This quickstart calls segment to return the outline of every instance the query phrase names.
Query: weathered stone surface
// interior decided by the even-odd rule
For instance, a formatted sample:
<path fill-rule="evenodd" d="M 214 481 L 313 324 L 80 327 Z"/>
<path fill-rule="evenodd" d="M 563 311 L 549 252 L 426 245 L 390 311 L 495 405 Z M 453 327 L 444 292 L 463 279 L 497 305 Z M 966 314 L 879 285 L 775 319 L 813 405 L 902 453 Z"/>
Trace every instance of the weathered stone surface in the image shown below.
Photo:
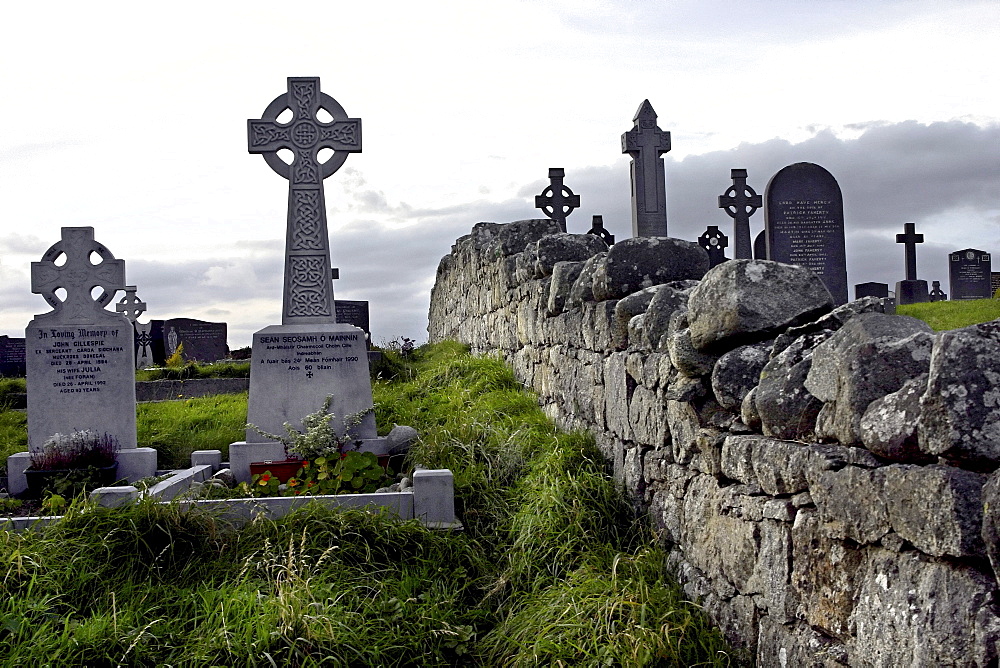
<path fill-rule="evenodd" d="M 831 333 L 839 329 L 849 320 L 857 314 L 871 312 L 884 312 L 884 307 L 880 299 L 873 297 L 864 297 L 855 301 L 838 306 L 832 311 L 809 323 L 789 328 L 775 339 L 772 355 L 776 355 L 785 349 L 796 339 L 805 335 L 826 332 Z"/>
<path fill-rule="evenodd" d="M 977 464 L 991 470 L 1000 465 L 1000 352 L 1000 319 L 937 334 L 930 366 L 927 390 L 921 400 L 921 414 L 918 425 L 919 447 L 925 452 L 955 460 Z"/>
<path fill-rule="evenodd" d="M 536 273 L 544 277 L 552 274 L 555 264 L 562 261 L 584 261 L 600 252 L 607 251 L 607 245 L 596 235 L 559 233 L 542 237 L 536 244 Z"/>
<path fill-rule="evenodd" d="M 741 404 L 740 415 L 742 423 L 751 431 L 761 431 L 762 424 L 759 412 L 756 407 L 756 393 L 759 388 L 755 387 L 749 391 Z"/>
<path fill-rule="evenodd" d="M 669 431 L 667 427 L 664 401 L 659 393 L 640 385 L 635 390 L 632 396 L 629 407 L 629 420 L 634 438 L 636 442 L 656 448 L 660 448 L 669 442 Z"/>
<path fill-rule="evenodd" d="M 528 243 L 536 242 L 544 236 L 561 233 L 558 222 L 548 219 L 528 219 L 495 226 L 481 223 L 475 227 L 473 233 L 474 237 L 481 236 L 477 241 L 480 248 L 484 248 L 487 257 L 510 256 L 523 251 Z M 484 244 L 480 241 L 482 235 L 488 237 L 489 241 Z M 481 224 L 491 226 L 480 228 Z"/>
<path fill-rule="evenodd" d="M 719 356 L 700 352 L 692 346 L 690 329 L 686 328 L 669 335 L 667 342 L 667 348 L 673 366 L 683 375 L 694 378 L 709 375 L 718 359 Z"/>
<path fill-rule="evenodd" d="M 861 544 L 878 542 L 891 528 L 887 503 L 885 473 L 884 469 L 866 469 L 850 466 L 840 470 L 823 472 L 808 489 L 819 511 L 824 530 L 833 538 L 842 539 L 846 538 Z"/>
<path fill-rule="evenodd" d="M 883 469 L 885 475 L 887 507 L 892 528 L 900 536 L 925 553 L 936 556 L 968 557 L 985 555 L 985 547 L 981 535 L 983 520 L 982 488 L 985 482 L 985 475 L 945 466 L 915 466 L 893 465 Z"/>
<path fill-rule="evenodd" d="M 756 665 L 763 667 L 794 668 L 792 667 L 831 668 L 849 665 L 847 649 L 843 644 L 823 634 L 800 622 L 784 625 L 767 616 L 761 618 L 756 657 Z"/>
<path fill-rule="evenodd" d="M 817 345 L 830 336 L 830 332 L 819 332 L 798 337 L 766 363 L 760 374 L 760 381 L 754 394 L 754 406 L 759 416 L 762 431 L 766 435 L 789 440 L 811 440 L 815 430 L 816 417 L 822 407 L 822 402 L 816 398 L 805 388 L 804 383 L 812 364 L 812 355 Z"/>
<path fill-rule="evenodd" d="M 818 277 L 806 268 L 763 260 L 730 260 L 711 269 L 689 296 L 689 320 L 692 332 L 692 343 L 699 350 L 722 350 L 771 338 L 791 326 L 809 322 L 832 309 L 833 299 Z"/>
<path fill-rule="evenodd" d="M 772 342 L 761 343 L 738 347 L 722 355 L 714 365 L 711 375 L 711 383 L 714 395 L 722 408 L 732 411 L 738 411 L 747 393 L 759 383 L 761 371 L 768 362 Z"/>
<path fill-rule="evenodd" d="M 614 319 L 612 327 L 612 340 L 616 349 L 623 350 L 629 346 L 629 322 L 636 316 L 644 313 L 657 292 L 664 286 L 653 286 L 638 291 L 619 299 L 615 306 Z"/>
<path fill-rule="evenodd" d="M 864 412 L 859 425 L 859 436 L 865 447 L 876 455 L 893 461 L 919 463 L 927 463 L 933 459 L 919 450 L 917 436 L 917 426 L 920 413 L 920 399 L 926 390 L 928 374 L 922 374 L 905 382 L 899 390 L 873 401 Z"/>
<path fill-rule="evenodd" d="M 895 316 L 879 313 L 865 313 L 854 317 L 813 351 L 812 364 L 805 381 L 806 389 L 825 404 L 817 417 L 816 431 L 817 437 L 835 440 L 845 445 L 860 444 L 860 420 L 872 401 L 900 389 L 906 381 L 928 371 L 933 340 L 932 329 L 926 323 L 907 316 Z"/>
<path fill-rule="evenodd" d="M 697 285 L 697 281 L 675 281 L 659 286 L 645 311 L 644 324 L 645 347 L 651 350 L 658 350 L 660 341 L 668 332 L 672 315 L 679 309 L 687 310 L 687 301 L 691 290 Z"/>
<path fill-rule="evenodd" d="M 1000 576 L 1000 472 L 993 472 L 988 478 L 982 490 L 982 503 L 983 523 L 981 536 L 984 542 L 985 548 L 995 576 Z"/>
<path fill-rule="evenodd" d="M 573 285 L 571 289 L 565 305 L 565 309 L 579 308 L 585 302 L 594 301 L 593 284 L 594 276 L 599 266 L 603 266 L 603 260 L 607 255 L 604 253 L 599 253 L 585 261 L 580 273 Z"/>
<path fill-rule="evenodd" d="M 553 268 L 547 304 L 547 315 L 554 316 L 563 312 L 573 286 L 580 275 L 585 263 L 579 262 L 562 261 L 555 264 Z"/>
<path fill-rule="evenodd" d="M 515 266 L 514 278 L 516 283 L 521 284 L 536 278 L 537 252 L 537 247 L 535 243 L 529 243 L 523 251 L 514 256 Z"/>
<path fill-rule="evenodd" d="M 618 242 L 611 247 L 594 278 L 593 291 L 596 300 L 618 299 L 644 288 L 673 281 L 701 278 L 708 269 L 708 257 L 696 243 L 665 237 L 635 237 Z"/>

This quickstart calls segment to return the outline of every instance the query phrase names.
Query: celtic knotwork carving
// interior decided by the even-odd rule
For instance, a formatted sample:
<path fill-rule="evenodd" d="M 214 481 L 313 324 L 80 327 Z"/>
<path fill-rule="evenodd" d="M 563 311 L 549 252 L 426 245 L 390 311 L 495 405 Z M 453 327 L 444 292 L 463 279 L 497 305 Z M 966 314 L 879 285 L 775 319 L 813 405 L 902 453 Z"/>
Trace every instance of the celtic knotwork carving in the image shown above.
<path fill-rule="evenodd" d="M 287 128 L 276 127 L 272 125 L 252 124 L 251 143 L 252 146 L 262 146 L 272 142 L 285 142 L 289 141 L 289 134 Z"/>
<path fill-rule="evenodd" d="M 317 85 L 310 81 L 305 82 L 293 82 L 291 89 L 292 94 L 298 107 L 297 112 L 298 117 L 311 115 Z"/>
<path fill-rule="evenodd" d="M 295 191 L 293 195 L 294 219 L 294 228 L 292 233 L 291 250 L 324 250 L 324 245 L 321 233 L 320 197 L 318 191 L 312 190 L 308 191 Z"/>
<path fill-rule="evenodd" d="M 342 123 L 335 126 L 321 129 L 321 139 L 328 140 L 350 145 L 357 145 L 358 124 L 354 123 Z"/>
<path fill-rule="evenodd" d="M 288 256 L 290 286 L 288 311 L 287 315 L 292 317 L 331 316 L 330 301 L 327 296 L 328 285 L 326 279 L 326 256 Z"/>
<path fill-rule="evenodd" d="M 296 159 L 293 166 L 293 175 L 292 182 L 296 184 L 306 184 L 319 183 L 318 171 L 316 162 L 302 157 L 308 155 L 308 151 L 296 151 Z"/>

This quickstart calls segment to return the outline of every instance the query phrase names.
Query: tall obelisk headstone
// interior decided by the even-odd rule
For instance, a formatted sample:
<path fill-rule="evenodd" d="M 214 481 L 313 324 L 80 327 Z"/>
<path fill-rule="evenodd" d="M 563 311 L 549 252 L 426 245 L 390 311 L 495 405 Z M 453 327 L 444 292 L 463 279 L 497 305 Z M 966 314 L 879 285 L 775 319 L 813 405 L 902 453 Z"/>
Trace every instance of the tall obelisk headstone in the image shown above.
<path fill-rule="evenodd" d="M 779 170 L 767 184 L 765 195 L 765 234 L 767 259 L 807 267 L 820 278 L 838 304 L 845 304 L 848 300 L 843 202 L 840 186 L 833 175 L 821 166 L 810 163 L 797 163 Z"/>
<path fill-rule="evenodd" d="M 118 476 L 133 480 L 156 473 L 156 451 L 151 448 L 137 448 L 135 384 L 132 325 L 123 315 L 104 309 L 126 282 L 124 261 L 115 258 L 105 246 L 95 241 L 93 227 L 62 227 L 60 240 L 50 247 L 38 262 L 31 262 L 31 291 L 43 297 L 53 310 L 36 316 L 26 327 L 27 420 L 29 452 L 39 452 L 46 440 L 56 433 L 90 430 L 113 437 L 118 445 Z M 27 487 L 22 474 L 28 463 L 26 452 L 8 458 L 9 489 L 15 495 Z M 96 288 L 102 289 L 96 299 L 91 295 Z"/>
<path fill-rule="evenodd" d="M 634 117 L 634 128 L 622 134 L 622 152 L 631 155 L 632 222 L 633 236 L 667 236 L 667 221 L 664 162 L 661 155 L 671 150 L 670 133 L 661 130 L 657 125 L 657 116 L 648 99 L 641 104 Z"/>
<path fill-rule="evenodd" d="M 343 434 L 343 417 L 372 407 L 373 403 L 364 331 L 349 324 L 336 324 L 323 181 L 343 165 L 349 154 L 361 152 L 361 119 L 349 118 L 340 103 L 321 91 L 319 77 L 288 78 L 288 90 L 269 104 L 259 120 L 248 120 L 249 152 L 261 154 L 270 167 L 289 182 L 282 320 L 282 324 L 267 327 L 253 334 L 248 421 L 273 434 L 284 434 L 283 423 L 288 422 L 302 430 L 302 417 L 319 410 L 326 396 L 334 395 L 330 411 L 337 416 L 332 425 Z M 236 479 L 248 479 L 250 459 L 284 459 L 282 447 L 251 430 L 247 430 L 247 443 L 268 445 L 251 451 L 245 463 L 243 444 L 232 444 L 230 454 Z M 376 438 L 374 415 L 370 412 L 352 433 L 358 439 Z M 276 155 L 279 149 L 290 149 L 295 159 L 288 165 Z M 333 155 L 325 164 L 318 161 L 318 152 L 323 148 L 333 149 Z M 279 123 L 276 118 L 288 108 L 293 113 L 289 123 Z M 321 108 L 330 114 L 334 120 L 324 123 L 316 117 Z"/>

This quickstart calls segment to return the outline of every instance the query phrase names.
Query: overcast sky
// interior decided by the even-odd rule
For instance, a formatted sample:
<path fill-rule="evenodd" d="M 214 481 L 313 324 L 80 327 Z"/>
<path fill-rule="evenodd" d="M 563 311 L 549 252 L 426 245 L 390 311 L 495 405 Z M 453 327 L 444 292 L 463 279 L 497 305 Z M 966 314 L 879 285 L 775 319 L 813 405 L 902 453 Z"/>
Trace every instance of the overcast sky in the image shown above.
<path fill-rule="evenodd" d="M 734 167 L 749 169 L 749 184 L 761 194 L 773 173 L 792 162 L 816 162 L 839 179 L 845 204 L 849 284 L 904 279 L 903 251 L 893 238 L 910 221 L 927 241 L 918 248 L 918 276 L 947 288 L 947 252 L 972 247 L 1000 253 L 1000 129 L 1000 1 L 792 0 L 741 2 L 720 0 L 489 2 L 182 2 L 20 2 L 5 8 L 0 57 L 0 335 L 21 336 L 30 317 L 50 309 L 30 288 L 30 265 L 60 238 L 61 226 L 94 226 L 97 240 L 126 262 L 127 281 L 150 306 L 144 318 L 190 317 L 229 323 L 230 347 L 248 346 L 252 331 L 279 322 L 287 183 L 247 150 L 246 123 L 286 90 L 287 76 L 320 76 L 323 90 L 363 123 L 363 149 L 325 182 L 333 265 L 340 268 L 336 297 L 369 300 L 375 342 L 405 335 L 424 342 L 429 294 L 439 259 L 476 223 L 542 217 L 532 206 L 552 167 L 562 167 L 582 206 L 569 217 L 569 232 L 586 232 L 595 213 L 620 240 L 631 234 L 628 162 L 619 142 L 643 99 L 649 98 L 674 147 L 665 157 L 669 235 L 693 241 L 711 224 L 732 235 L 731 220 L 716 205 Z M 754 236 L 763 226 L 762 211 L 750 221 Z"/>

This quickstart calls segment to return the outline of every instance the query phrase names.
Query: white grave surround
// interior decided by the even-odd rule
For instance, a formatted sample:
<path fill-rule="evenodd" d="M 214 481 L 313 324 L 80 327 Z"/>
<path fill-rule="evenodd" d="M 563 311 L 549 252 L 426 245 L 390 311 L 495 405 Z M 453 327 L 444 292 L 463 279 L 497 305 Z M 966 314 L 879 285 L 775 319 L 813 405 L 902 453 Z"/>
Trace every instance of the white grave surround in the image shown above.
<path fill-rule="evenodd" d="M 373 407 L 373 400 L 364 330 L 347 324 L 272 325 L 256 332 L 253 337 L 247 421 L 272 434 L 284 435 L 286 421 L 301 431 L 303 418 L 321 408 L 327 396 L 334 396 L 329 410 L 336 416 L 332 424 L 339 434 L 344 435 L 344 417 Z M 250 462 L 285 460 L 284 446 L 247 429 L 246 440 L 230 444 L 230 468 L 239 482 L 250 481 Z M 363 441 L 360 450 L 383 454 L 387 451 L 384 439 L 377 436 L 374 414 L 370 411 L 352 432 L 354 437 Z"/>

